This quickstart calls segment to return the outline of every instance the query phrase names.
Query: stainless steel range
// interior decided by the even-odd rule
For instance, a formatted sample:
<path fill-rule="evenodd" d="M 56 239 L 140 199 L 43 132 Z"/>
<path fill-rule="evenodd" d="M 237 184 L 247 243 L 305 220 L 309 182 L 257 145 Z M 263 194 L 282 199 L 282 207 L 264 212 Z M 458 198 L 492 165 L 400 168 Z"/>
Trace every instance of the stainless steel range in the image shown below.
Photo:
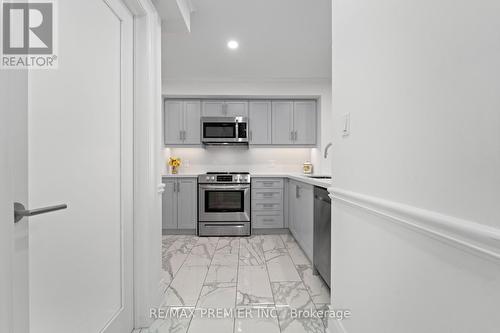
<path fill-rule="evenodd" d="M 250 197 L 251 193 L 250 174 L 245 172 L 231 173 L 218 172 L 216 173 L 207 173 L 198 177 L 198 194 L 199 198 L 198 203 L 198 236 L 243 236 L 250 235 L 251 231 L 251 204 Z"/>

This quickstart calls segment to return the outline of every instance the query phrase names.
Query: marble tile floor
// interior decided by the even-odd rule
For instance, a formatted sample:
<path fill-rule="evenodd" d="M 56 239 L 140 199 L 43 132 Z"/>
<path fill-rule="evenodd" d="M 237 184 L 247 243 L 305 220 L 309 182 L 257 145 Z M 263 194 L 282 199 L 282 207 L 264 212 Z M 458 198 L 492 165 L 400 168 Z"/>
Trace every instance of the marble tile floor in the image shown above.
<path fill-rule="evenodd" d="M 169 316 L 156 320 L 150 328 L 138 330 L 134 333 L 254 333 L 322 333 L 326 332 L 326 320 L 297 317 L 290 313 L 295 310 L 315 311 L 325 309 L 330 302 L 330 291 L 320 277 L 312 275 L 312 265 L 292 236 L 288 234 L 281 235 L 257 235 L 249 237 L 200 237 L 184 235 L 171 235 L 163 236 L 163 278 L 164 300 L 162 306 L 168 313 L 183 310 L 187 312 L 195 310 L 194 315 L 186 316 Z M 230 316 L 218 315 L 209 318 L 208 310 L 233 310 Z"/>

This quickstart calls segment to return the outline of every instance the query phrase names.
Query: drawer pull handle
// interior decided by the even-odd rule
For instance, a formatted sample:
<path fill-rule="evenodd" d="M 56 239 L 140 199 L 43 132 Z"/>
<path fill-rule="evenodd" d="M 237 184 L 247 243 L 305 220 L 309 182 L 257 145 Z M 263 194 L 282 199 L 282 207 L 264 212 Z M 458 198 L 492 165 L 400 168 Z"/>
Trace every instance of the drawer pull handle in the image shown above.
<path fill-rule="evenodd" d="M 266 222 L 272 222 L 275 220 L 271 219 L 264 219 L 261 221 Z"/>

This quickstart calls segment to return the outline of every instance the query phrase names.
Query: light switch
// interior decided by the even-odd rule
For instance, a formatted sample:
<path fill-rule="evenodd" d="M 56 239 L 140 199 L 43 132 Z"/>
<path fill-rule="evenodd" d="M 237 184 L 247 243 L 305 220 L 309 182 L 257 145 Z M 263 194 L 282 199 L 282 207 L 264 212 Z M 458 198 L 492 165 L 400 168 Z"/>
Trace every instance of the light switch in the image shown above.
<path fill-rule="evenodd" d="M 342 136 L 348 136 L 350 133 L 350 113 L 345 113 L 347 114 L 344 114 L 342 118 L 343 118 L 343 125 Z"/>

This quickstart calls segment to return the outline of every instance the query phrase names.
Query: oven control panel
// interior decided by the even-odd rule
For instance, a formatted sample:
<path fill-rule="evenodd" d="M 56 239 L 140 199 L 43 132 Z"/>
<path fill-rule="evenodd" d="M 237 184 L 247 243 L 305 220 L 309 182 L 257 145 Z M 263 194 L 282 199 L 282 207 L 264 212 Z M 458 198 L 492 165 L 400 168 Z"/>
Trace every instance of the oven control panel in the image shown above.
<path fill-rule="evenodd" d="M 250 183 L 250 175 L 246 173 L 212 173 L 214 174 L 208 173 L 210 174 L 203 174 L 198 177 L 198 182 L 201 183 Z"/>

